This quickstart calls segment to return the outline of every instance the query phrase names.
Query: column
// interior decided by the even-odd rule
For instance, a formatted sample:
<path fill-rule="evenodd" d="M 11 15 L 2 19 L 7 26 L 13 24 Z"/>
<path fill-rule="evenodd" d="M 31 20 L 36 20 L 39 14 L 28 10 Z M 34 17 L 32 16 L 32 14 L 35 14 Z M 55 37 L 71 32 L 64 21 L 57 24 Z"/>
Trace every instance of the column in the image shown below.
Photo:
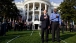
<path fill-rule="evenodd" d="M 32 19 L 33 25 L 32 23 L 33 26 L 32 27 L 33 31 L 35 28 L 34 21 L 35 15 L 34 17 L 35 12 L 34 7 L 35 9 L 35 3 L 33 3 L 33 12 Z"/>
<path fill-rule="evenodd" d="M 27 21 L 28 23 L 29 11 L 29 4 L 27 4 Z"/>
<path fill-rule="evenodd" d="M 40 7 L 39 12 L 39 20 L 40 22 L 41 10 L 41 3 L 39 3 L 39 9 Z"/>
<path fill-rule="evenodd" d="M 35 12 L 34 7 L 35 9 L 35 3 L 33 3 L 33 11 L 32 20 L 34 23 L 35 15 L 34 17 Z"/>
<path fill-rule="evenodd" d="M 22 19 L 25 20 L 25 5 L 23 8 L 23 15 Z"/>
<path fill-rule="evenodd" d="M 25 4 L 25 17 L 24 17 L 27 21 L 27 9 Z"/>
<path fill-rule="evenodd" d="M 47 5 L 45 3 L 45 10 L 47 10 Z"/>
<path fill-rule="evenodd" d="M 48 6 L 48 15 L 52 14 L 51 13 L 51 8 L 52 7 Z"/>
<path fill-rule="evenodd" d="M 43 3 L 39 3 L 39 22 L 40 24 L 40 20 L 41 12 L 41 4 Z M 38 27 L 38 30 L 40 30 L 40 27 Z"/>

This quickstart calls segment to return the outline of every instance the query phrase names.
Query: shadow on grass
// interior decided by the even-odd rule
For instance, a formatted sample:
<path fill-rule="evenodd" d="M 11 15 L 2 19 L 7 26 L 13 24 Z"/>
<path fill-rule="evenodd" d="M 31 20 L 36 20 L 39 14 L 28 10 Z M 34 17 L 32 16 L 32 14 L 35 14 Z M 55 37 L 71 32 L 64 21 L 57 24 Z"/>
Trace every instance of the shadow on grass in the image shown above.
<path fill-rule="evenodd" d="M 24 35 L 28 36 L 32 33 L 28 32 L 29 33 L 23 32 L 16 32 L 12 33 L 8 32 L 9 33 L 4 36 L 0 36 L 0 43 L 6 43 L 6 41 L 11 40 L 11 39 L 16 37 L 20 35 L 20 37 L 24 36 Z"/>
<path fill-rule="evenodd" d="M 64 40 L 71 37 L 75 36 L 76 34 L 66 34 L 61 36 L 60 36 L 62 40 Z"/>
<path fill-rule="evenodd" d="M 74 33 L 68 32 L 64 34 L 59 37 L 63 40 L 67 39 L 76 35 L 76 33 Z M 49 38 L 48 41 L 52 41 L 52 38 Z M 68 33 L 68 34 L 67 35 L 67 33 Z M 56 41 L 56 38 L 55 39 Z"/>
<path fill-rule="evenodd" d="M 6 41 L 11 39 L 17 36 L 13 35 L 9 35 L 11 36 L 0 36 L 0 42 L 4 43 L 5 42 L 6 43 Z"/>
<path fill-rule="evenodd" d="M 10 35 L 27 35 L 31 33 L 15 33 L 13 34 L 7 34 Z"/>
<path fill-rule="evenodd" d="M 49 38 L 48 41 L 52 41 L 52 38 Z"/>

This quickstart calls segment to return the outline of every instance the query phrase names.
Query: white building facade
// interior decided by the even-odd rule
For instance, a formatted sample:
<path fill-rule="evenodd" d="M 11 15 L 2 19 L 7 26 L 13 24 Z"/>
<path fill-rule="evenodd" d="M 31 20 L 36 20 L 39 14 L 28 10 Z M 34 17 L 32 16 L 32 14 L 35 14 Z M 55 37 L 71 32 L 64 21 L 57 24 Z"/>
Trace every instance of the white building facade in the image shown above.
<path fill-rule="evenodd" d="M 20 11 L 20 13 L 22 17 L 23 21 L 25 18 L 27 22 L 30 21 L 34 23 L 32 24 L 40 24 L 40 17 L 42 13 L 43 15 L 43 11 L 44 9 L 48 11 L 48 13 L 47 11 L 48 15 L 50 15 L 53 9 L 58 7 L 60 5 L 55 4 L 52 2 L 49 1 L 51 0 L 25 0 L 22 2 L 23 1 L 16 3 L 15 3 L 17 7 Z"/>

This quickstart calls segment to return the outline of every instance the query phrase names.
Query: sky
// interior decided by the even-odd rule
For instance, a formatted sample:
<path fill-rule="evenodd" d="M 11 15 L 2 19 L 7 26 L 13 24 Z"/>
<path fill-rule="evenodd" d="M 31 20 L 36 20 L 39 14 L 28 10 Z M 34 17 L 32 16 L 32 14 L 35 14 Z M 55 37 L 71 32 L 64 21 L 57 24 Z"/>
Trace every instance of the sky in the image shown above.
<path fill-rule="evenodd" d="M 64 0 L 50 0 L 50 2 L 53 2 L 59 4 Z"/>
<path fill-rule="evenodd" d="M 53 2 L 59 4 L 64 0 L 50 0 L 50 2 Z M 15 0 L 16 2 L 20 2 L 22 0 Z"/>

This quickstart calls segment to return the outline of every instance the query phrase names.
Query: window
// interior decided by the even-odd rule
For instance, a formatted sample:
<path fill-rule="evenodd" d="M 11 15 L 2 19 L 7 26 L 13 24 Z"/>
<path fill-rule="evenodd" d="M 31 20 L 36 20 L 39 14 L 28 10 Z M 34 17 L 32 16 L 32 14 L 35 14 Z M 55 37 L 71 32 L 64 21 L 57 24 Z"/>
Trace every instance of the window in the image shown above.
<path fill-rule="evenodd" d="M 38 10 L 38 7 L 35 7 L 35 10 Z"/>
<path fill-rule="evenodd" d="M 37 15 L 39 14 L 35 15 L 35 20 L 39 20 L 39 15 Z"/>

